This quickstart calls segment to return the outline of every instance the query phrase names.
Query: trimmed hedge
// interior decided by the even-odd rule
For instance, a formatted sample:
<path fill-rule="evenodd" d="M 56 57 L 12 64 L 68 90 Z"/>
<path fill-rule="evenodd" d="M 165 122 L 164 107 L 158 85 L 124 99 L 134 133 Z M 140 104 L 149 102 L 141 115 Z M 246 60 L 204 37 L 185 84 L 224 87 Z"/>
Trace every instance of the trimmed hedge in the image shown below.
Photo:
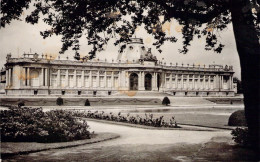
<path fill-rule="evenodd" d="M 63 98 L 59 97 L 58 99 L 57 97 L 56 104 L 60 106 L 63 105 L 64 101 L 63 103 Z"/>
<path fill-rule="evenodd" d="M 90 106 L 90 103 L 88 99 L 86 99 L 85 104 L 85 106 Z"/>
<path fill-rule="evenodd" d="M 168 97 L 164 97 L 163 102 L 162 100 L 162 104 L 168 106 L 170 103 L 170 101 Z"/>
<path fill-rule="evenodd" d="M 25 107 L 21 108 L 15 107 L 10 107 L 10 110 L 4 110 L 0 111 L 1 121 L 1 141 L 4 142 L 10 141 L 13 142 L 64 142 L 76 140 L 86 139 L 90 138 L 90 133 L 88 130 L 89 126 L 87 124 L 85 120 L 75 118 L 71 112 L 62 110 L 54 110 L 46 112 L 42 112 L 42 108 L 31 108 Z"/>
<path fill-rule="evenodd" d="M 247 125 L 246 122 L 244 110 L 237 110 L 239 111 L 235 111 L 234 114 L 233 112 L 229 118 L 228 125 L 231 126 L 245 126 Z"/>

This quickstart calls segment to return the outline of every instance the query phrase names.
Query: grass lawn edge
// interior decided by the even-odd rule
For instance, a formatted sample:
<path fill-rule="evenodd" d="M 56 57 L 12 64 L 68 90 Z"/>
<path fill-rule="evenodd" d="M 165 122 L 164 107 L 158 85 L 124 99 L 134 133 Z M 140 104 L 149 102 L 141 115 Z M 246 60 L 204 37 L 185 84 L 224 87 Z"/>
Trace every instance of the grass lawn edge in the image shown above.
<path fill-rule="evenodd" d="M 91 144 L 101 142 L 110 140 L 115 139 L 120 137 L 120 135 L 114 133 L 110 133 L 104 132 L 106 133 L 99 133 L 97 134 L 93 137 L 91 139 L 79 140 L 67 142 L 47 143 L 27 142 L 1 142 L 1 154 L 2 158 L 6 157 L 7 156 L 12 156 L 16 155 L 32 153 L 37 152 L 44 151 L 52 149 L 60 149 L 65 148 L 74 147 L 87 144 Z"/>

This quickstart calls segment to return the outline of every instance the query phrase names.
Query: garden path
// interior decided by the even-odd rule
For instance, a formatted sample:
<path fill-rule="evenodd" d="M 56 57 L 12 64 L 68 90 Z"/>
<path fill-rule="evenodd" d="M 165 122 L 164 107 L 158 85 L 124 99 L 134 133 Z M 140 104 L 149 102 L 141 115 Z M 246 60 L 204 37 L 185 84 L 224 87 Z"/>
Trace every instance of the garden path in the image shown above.
<path fill-rule="evenodd" d="M 95 131 L 96 133 L 103 132 L 111 132 L 119 134 L 120 138 L 104 142 L 76 147 L 63 149 L 56 149 L 23 155 L 13 156 L 6 160 L 29 161 L 172 161 L 193 160 L 199 158 L 198 154 L 200 153 L 201 149 L 205 149 L 205 143 L 209 141 L 213 138 L 219 138 L 225 141 L 229 145 L 232 140 L 231 139 L 230 131 L 226 130 L 208 131 L 194 131 L 172 130 L 150 130 L 110 124 L 88 121 L 91 131 Z"/>

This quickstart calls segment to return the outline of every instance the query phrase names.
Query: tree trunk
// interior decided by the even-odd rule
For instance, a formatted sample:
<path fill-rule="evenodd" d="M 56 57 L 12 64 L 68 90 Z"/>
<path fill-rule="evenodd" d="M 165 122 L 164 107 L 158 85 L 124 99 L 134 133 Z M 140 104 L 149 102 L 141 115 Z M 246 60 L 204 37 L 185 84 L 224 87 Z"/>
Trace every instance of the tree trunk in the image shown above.
<path fill-rule="evenodd" d="M 237 49 L 240 59 L 241 70 L 242 84 L 244 92 L 244 96 L 245 114 L 247 122 L 249 132 L 249 136 L 254 148 L 259 149 L 260 144 L 259 141 L 260 136 L 259 130 L 260 122 L 260 110 L 259 112 L 260 106 L 260 90 L 259 86 L 260 82 L 260 59 L 259 54 L 260 56 L 260 46 L 258 37 L 257 32 L 252 20 L 252 11 L 248 0 L 230 0 L 230 8 L 232 19 L 234 34 L 236 42 Z"/>

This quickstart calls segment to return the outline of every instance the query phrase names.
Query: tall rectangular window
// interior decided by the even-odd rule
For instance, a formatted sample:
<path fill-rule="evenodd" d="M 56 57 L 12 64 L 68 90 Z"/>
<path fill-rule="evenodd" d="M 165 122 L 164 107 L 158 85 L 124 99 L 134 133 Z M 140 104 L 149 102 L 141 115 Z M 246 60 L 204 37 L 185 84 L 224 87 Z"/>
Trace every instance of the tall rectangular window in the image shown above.
<path fill-rule="evenodd" d="M 73 75 L 69 75 L 69 87 L 73 87 L 74 85 L 73 79 Z"/>
<path fill-rule="evenodd" d="M 118 77 L 114 77 L 114 85 L 115 89 L 117 87 L 119 87 Z"/>
<path fill-rule="evenodd" d="M 76 77 L 77 87 L 81 87 L 82 86 L 81 83 L 81 76 L 77 75 L 79 76 Z"/>
<path fill-rule="evenodd" d="M 66 85 L 65 75 L 61 75 L 61 87 L 65 87 Z"/>
<path fill-rule="evenodd" d="M 52 75 L 51 82 L 51 86 L 56 87 L 57 87 L 57 75 Z"/>
<path fill-rule="evenodd" d="M 84 84 L 85 87 L 90 87 L 89 82 L 89 76 L 85 76 L 84 78 L 84 82 L 85 86 Z"/>
<path fill-rule="evenodd" d="M 104 81 L 104 76 L 100 76 L 99 83 L 100 81 L 100 87 L 104 87 L 105 86 Z"/>
<path fill-rule="evenodd" d="M 96 76 L 92 76 L 92 83 L 93 87 L 97 87 L 97 77 Z"/>
<path fill-rule="evenodd" d="M 112 87 L 111 80 L 111 76 L 107 76 L 107 87 L 111 88 Z"/>

